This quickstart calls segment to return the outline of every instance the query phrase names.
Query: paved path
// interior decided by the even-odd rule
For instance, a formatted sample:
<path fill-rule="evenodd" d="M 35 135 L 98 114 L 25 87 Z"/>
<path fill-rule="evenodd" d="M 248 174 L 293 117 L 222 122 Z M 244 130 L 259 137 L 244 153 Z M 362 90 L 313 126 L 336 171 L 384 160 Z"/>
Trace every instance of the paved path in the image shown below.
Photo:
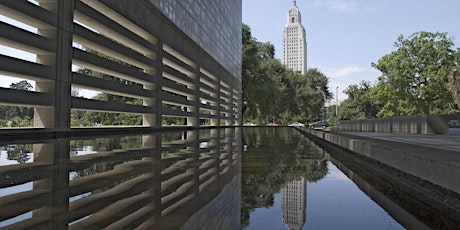
<path fill-rule="evenodd" d="M 383 133 L 361 132 L 345 132 L 348 134 L 364 137 L 399 142 L 421 146 L 441 149 L 453 151 L 460 153 L 460 128 L 458 134 L 453 133 L 449 135 L 419 135 L 411 134 L 389 133 Z M 457 130 L 455 128 L 455 133 Z"/>

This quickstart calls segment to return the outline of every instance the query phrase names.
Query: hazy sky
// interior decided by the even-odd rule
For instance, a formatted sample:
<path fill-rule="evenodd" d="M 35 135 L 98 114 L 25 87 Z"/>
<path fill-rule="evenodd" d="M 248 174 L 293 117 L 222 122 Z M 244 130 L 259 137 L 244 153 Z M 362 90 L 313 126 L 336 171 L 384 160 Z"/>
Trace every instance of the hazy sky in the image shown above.
<path fill-rule="evenodd" d="M 363 80 L 375 82 L 380 72 L 371 67 L 371 62 L 376 62 L 383 56 L 395 50 L 394 43 L 401 34 L 406 37 L 418 31 L 441 32 L 447 32 L 449 37 L 453 38 L 455 47 L 460 47 L 460 0 L 387 0 L 383 1 L 373 0 L 297 0 L 297 5 L 301 13 L 302 23 L 306 31 L 308 55 L 308 68 L 317 68 L 328 76 L 330 89 L 335 94 L 337 85 L 339 89 L 339 99 L 342 100 L 347 96 L 341 92 L 350 84 L 356 84 Z M 282 31 L 287 21 L 287 14 L 293 0 L 243 0 L 243 22 L 251 28 L 252 36 L 261 42 L 269 42 L 275 45 L 275 57 L 281 60 L 281 51 Z"/>

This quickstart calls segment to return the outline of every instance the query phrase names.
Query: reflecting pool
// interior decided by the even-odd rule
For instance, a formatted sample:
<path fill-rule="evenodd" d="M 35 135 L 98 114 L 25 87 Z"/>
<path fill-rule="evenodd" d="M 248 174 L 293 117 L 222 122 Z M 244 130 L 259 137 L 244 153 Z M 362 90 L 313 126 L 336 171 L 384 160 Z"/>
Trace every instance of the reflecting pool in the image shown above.
<path fill-rule="evenodd" d="M 242 227 L 246 229 L 404 229 L 399 223 L 369 197 L 329 160 L 331 156 L 298 133 L 287 128 L 279 128 L 251 129 L 247 128 L 243 134 L 243 142 L 245 146 L 242 159 Z"/>
<path fill-rule="evenodd" d="M 412 200 L 406 191 L 402 192 L 391 183 L 384 182 L 379 179 L 378 173 L 363 169 L 352 159 L 322 149 L 293 128 L 283 127 L 247 127 L 191 130 L 133 135 L 101 136 L 47 140 L 24 140 L 0 142 L 0 226 L 12 229 L 169 229 L 403 229 L 456 228 L 456 220 Z"/>

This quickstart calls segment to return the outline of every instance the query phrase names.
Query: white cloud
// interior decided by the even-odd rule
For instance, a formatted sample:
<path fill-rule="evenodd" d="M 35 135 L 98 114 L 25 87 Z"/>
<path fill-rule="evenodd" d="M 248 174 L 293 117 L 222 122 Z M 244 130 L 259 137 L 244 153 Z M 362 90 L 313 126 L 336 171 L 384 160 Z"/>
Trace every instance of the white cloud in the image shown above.
<path fill-rule="evenodd" d="M 347 76 L 357 73 L 365 71 L 365 68 L 357 66 L 349 66 L 343 68 L 332 70 L 326 70 L 324 71 L 326 75 L 327 76 L 331 78 L 338 78 Z"/>
<path fill-rule="evenodd" d="M 379 8 L 381 6 L 377 5 L 361 5 L 355 2 L 356 1 L 346 0 L 317 0 L 313 2 L 313 5 L 318 6 L 325 7 L 331 10 L 341 12 L 349 13 L 364 12 L 368 12 L 373 11 Z"/>

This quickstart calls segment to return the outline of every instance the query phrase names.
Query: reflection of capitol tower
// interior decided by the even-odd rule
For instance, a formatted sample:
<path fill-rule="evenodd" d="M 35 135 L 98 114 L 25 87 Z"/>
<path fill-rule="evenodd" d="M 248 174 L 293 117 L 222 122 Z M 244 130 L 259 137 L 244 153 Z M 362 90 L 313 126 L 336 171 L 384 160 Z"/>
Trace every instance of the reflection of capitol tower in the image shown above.
<path fill-rule="evenodd" d="M 281 189 L 282 199 L 282 204 L 283 222 L 288 230 L 295 230 L 302 229 L 305 223 L 306 213 L 306 184 L 304 178 L 301 178 L 300 180 L 289 182 Z"/>

